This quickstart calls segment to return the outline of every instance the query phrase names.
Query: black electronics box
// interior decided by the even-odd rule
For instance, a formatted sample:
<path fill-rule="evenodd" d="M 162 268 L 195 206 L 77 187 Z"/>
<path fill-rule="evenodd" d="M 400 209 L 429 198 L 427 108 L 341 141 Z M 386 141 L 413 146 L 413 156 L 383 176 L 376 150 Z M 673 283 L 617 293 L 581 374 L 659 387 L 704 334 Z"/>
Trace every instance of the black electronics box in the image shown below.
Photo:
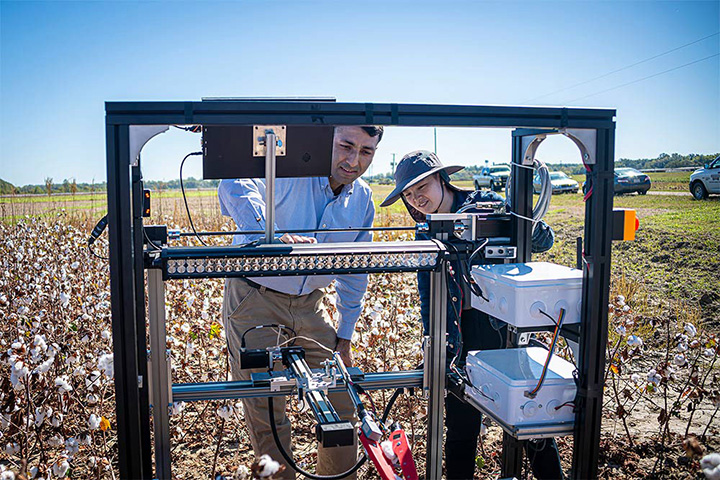
<path fill-rule="evenodd" d="M 260 132 L 253 126 L 203 126 L 203 179 L 265 178 L 265 156 L 254 156 L 254 135 L 262 136 L 265 132 Z M 285 143 L 276 149 L 280 152 L 280 147 L 284 148 L 286 155 L 276 155 L 276 177 L 314 177 L 329 176 L 331 169 L 334 127 L 330 126 L 286 126 Z"/>

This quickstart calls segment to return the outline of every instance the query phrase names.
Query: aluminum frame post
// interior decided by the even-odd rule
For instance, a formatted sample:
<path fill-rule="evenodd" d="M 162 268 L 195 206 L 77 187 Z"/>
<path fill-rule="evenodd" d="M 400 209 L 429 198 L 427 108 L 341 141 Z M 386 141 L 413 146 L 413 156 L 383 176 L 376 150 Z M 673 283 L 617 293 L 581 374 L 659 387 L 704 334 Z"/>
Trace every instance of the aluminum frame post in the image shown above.
<path fill-rule="evenodd" d="M 447 304 L 446 265 L 443 261 L 438 270 L 430 274 L 430 339 L 429 358 L 425 358 L 429 378 L 427 379 L 429 387 L 427 440 L 426 455 L 427 459 L 426 474 L 427 479 L 442 479 L 442 465 L 444 414 L 444 399 L 446 376 L 446 338 Z"/>
<path fill-rule="evenodd" d="M 615 129 L 598 129 L 596 144 L 597 159 L 592 171 L 593 192 L 586 204 L 584 236 L 585 240 L 580 341 L 580 354 L 578 360 L 579 381 L 577 398 L 578 408 L 575 419 L 572 470 L 572 478 L 581 479 L 597 478 L 599 457 L 606 347 L 608 334 L 608 307 L 611 266 L 611 248 L 614 187 L 613 181 Z"/>
<path fill-rule="evenodd" d="M 269 244 L 273 243 L 274 239 L 275 197 L 276 161 L 276 143 L 277 141 L 275 133 L 266 133 L 265 138 L 266 153 L 265 160 L 265 219 L 266 223 L 265 228 L 265 243 Z"/>
<path fill-rule="evenodd" d="M 151 453 L 145 449 L 150 444 L 143 442 L 144 423 L 148 421 L 147 412 L 142 412 L 142 401 L 140 397 L 138 355 L 137 349 L 138 335 L 136 326 L 138 303 L 134 272 L 136 254 L 134 250 L 129 159 L 129 125 L 113 124 L 107 118 L 106 132 L 109 244 L 109 260 L 116 403 L 118 450 L 118 467 L 121 478 L 141 479 L 150 477 L 145 469 L 150 463 L 145 457 Z"/>
<path fill-rule="evenodd" d="M 165 290 L 161 269 L 149 269 L 147 273 L 148 289 L 148 305 L 149 319 L 152 383 L 150 387 L 152 392 L 152 409 L 153 415 L 156 479 L 171 480 L 171 465 L 169 415 L 170 393 L 171 389 L 169 364 L 167 356 L 166 334 Z"/>

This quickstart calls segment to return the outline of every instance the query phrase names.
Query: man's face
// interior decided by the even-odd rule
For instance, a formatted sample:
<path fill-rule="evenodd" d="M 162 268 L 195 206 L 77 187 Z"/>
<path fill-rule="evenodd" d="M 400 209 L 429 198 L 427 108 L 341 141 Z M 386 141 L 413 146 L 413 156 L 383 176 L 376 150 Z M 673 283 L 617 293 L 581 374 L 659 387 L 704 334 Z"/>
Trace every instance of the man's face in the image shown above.
<path fill-rule="evenodd" d="M 379 136 L 372 137 L 360 127 L 339 127 L 335 129 L 330 180 L 331 188 L 335 189 L 342 185 L 351 183 L 365 173 L 372 161 L 379 141 Z"/>

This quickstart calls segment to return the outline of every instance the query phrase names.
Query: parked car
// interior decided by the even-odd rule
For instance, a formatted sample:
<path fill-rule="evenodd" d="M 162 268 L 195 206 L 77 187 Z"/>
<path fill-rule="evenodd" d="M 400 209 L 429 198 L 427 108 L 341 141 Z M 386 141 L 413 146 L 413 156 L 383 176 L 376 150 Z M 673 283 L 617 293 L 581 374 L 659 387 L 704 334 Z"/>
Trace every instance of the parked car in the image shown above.
<path fill-rule="evenodd" d="M 500 191 L 505 187 L 511 172 L 509 165 L 493 165 L 482 168 L 479 175 L 474 175 L 473 178 L 475 189 L 488 188 L 494 191 Z"/>
<path fill-rule="evenodd" d="M 563 172 L 557 171 L 559 172 L 550 172 L 550 178 L 553 194 L 566 193 L 577 193 L 579 189 L 579 185 L 578 182 L 570 178 Z M 536 174 L 533 180 L 533 189 L 534 193 L 540 193 L 541 187 L 540 177 Z"/>
<path fill-rule="evenodd" d="M 705 199 L 710 194 L 720 194 L 720 155 L 709 164 L 704 165 L 704 168 L 697 170 L 691 174 L 689 185 L 690 191 L 695 199 L 700 200 Z"/>
<path fill-rule="evenodd" d="M 644 196 L 651 187 L 651 181 L 649 176 L 633 168 L 616 168 L 614 174 L 614 188 L 615 194 L 622 194 L 636 192 Z"/>

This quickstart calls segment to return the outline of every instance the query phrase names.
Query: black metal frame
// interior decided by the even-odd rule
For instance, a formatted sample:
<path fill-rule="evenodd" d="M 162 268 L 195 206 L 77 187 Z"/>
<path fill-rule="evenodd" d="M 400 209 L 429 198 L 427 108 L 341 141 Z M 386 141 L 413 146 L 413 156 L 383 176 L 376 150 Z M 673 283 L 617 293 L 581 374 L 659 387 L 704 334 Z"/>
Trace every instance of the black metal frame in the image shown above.
<path fill-rule="evenodd" d="M 142 201 L 140 166 L 131 166 L 129 126 L 154 125 L 241 125 L 265 124 L 308 125 L 362 125 L 532 128 L 546 131 L 565 128 L 596 130 L 596 157 L 592 166 L 593 193 L 586 205 L 582 321 L 580 342 L 578 408 L 575 426 L 572 476 L 576 478 L 593 478 L 597 476 L 609 290 L 613 190 L 614 110 L 573 108 L 395 104 L 270 101 L 228 101 L 206 102 L 107 102 L 106 109 L 108 204 L 112 316 L 120 474 L 122 478 L 153 478 L 149 424 L 147 369 L 147 352 L 145 344 L 145 295 L 142 250 Z M 528 217 L 532 207 L 531 172 L 521 168 L 513 177 L 512 204 L 517 213 Z M 530 260 L 530 223 L 514 217 L 513 241 L 518 246 L 518 261 Z M 524 131 L 517 131 L 513 138 L 513 162 L 521 163 L 523 152 L 521 138 Z M 513 449 L 513 442 L 507 442 L 507 449 Z"/>

